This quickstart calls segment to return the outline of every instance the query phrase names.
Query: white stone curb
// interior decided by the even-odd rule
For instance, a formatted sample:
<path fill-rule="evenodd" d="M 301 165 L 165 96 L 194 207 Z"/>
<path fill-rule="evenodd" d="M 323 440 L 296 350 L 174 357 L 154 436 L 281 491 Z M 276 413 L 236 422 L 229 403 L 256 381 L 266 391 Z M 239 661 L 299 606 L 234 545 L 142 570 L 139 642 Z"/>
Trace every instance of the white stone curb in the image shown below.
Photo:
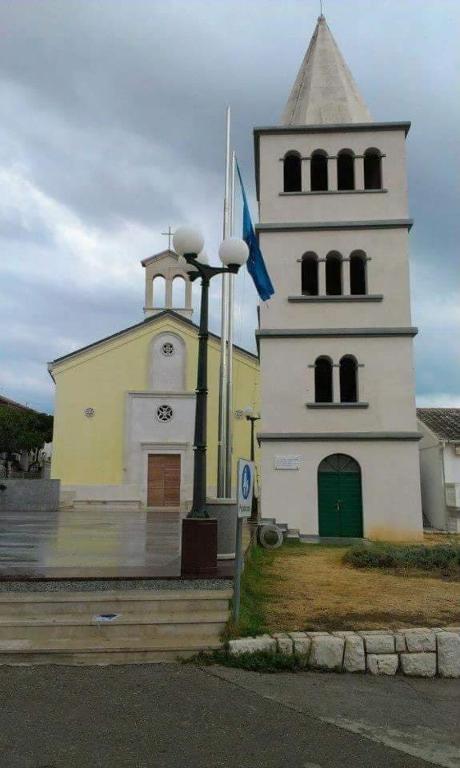
<path fill-rule="evenodd" d="M 253 638 L 243 638 L 229 641 L 229 654 L 234 655 L 262 651 L 272 653 L 277 652 L 287 656 L 294 655 L 301 666 L 313 670 L 344 672 L 368 672 L 375 675 L 394 675 L 399 671 L 406 676 L 460 678 L 460 626 L 451 626 L 443 628 L 411 628 L 392 631 L 387 629 L 362 631 L 310 632 L 296 632 L 268 634 Z"/>

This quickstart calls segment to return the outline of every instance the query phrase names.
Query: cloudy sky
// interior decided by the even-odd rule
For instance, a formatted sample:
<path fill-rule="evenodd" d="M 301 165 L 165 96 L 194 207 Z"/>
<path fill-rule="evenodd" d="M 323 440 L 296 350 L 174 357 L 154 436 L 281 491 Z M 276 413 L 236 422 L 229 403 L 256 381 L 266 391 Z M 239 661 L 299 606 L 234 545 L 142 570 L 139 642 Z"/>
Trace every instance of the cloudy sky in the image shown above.
<path fill-rule="evenodd" d="M 46 362 L 142 319 L 143 271 L 138 261 L 166 246 L 162 231 L 188 222 L 202 227 L 212 260 L 220 239 L 223 179 L 224 116 L 226 104 L 232 104 L 234 143 L 249 190 L 253 194 L 252 126 L 277 123 L 315 24 L 319 0 L 42 0 L 0 0 L 2 43 L 0 50 L 0 316 L 0 393 L 42 409 L 53 409 L 53 386 L 46 369 Z M 460 405 L 460 356 L 459 61 L 460 2 L 450 0 L 324 0 L 327 20 L 376 120 L 413 120 L 408 142 L 411 213 L 416 221 L 411 235 L 413 314 L 420 331 L 416 344 L 418 404 Z M 256 298 L 248 275 L 239 275 L 235 341 L 252 346 Z M 212 309 L 213 330 L 218 330 L 219 305 L 215 291 Z"/>

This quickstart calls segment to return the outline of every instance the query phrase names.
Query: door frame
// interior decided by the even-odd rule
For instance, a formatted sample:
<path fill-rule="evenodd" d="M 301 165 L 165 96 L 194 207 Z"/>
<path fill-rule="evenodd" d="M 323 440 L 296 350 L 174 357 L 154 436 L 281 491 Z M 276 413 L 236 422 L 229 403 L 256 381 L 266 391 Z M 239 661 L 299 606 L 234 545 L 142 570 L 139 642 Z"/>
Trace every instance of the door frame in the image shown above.
<path fill-rule="evenodd" d="M 344 456 L 352 460 L 358 467 L 359 471 L 350 473 L 344 472 L 342 474 L 351 474 L 358 477 L 359 481 L 361 504 L 361 534 L 360 538 L 364 537 L 364 509 L 363 486 L 363 475 L 361 465 L 354 457 L 347 453 L 337 452 L 323 456 L 317 468 L 316 478 L 317 486 L 317 511 L 318 531 L 318 535 L 321 536 L 320 529 L 321 525 L 320 524 L 321 513 L 320 508 L 320 475 L 324 474 L 325 475 L 330 474 L 327 472 L 320 472 L 320 468 L 322 463 L 329 458 L 339 455 Z M 335 472 L 330 473 L 331 474 L 341 475 L 340 469 Z M 338 533 L 334 537 L 340 538 L 342 534 Z M 350 537 L 344 536 L 342 538 L 348 538 Z"/>
<path fill-rule="evenodd" d="M 186 464 L 189 461 L 190 447 L 188 443 L 141 443 L 141 447 L 143 459 L 142 464 L 142 475 L 143 479 L 141 491 L 141 497 L 144 504 L 147 508 L 148 492 L 148 455 L 167 454 L 180 455 L 180 503 L 181 511 L 186 500 L 186 479 L 188 474 Z"/>

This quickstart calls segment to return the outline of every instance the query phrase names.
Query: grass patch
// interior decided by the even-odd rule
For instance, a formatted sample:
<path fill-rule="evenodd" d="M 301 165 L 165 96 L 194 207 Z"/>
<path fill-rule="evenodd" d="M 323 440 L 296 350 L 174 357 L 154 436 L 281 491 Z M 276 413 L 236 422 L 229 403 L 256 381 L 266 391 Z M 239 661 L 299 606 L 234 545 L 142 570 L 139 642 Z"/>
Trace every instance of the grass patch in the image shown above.
<path fill-rule="evenodd" d="M 271 552 L 255 546 L 251 549 L 242 579 L 242 600 L 239 626 L 229 623 L 223 639 L 284 631 L 307 630 L 351 630 L 430 626 L 443 626 L 460 623 L 460 576 L 449 565 L 447 570 L 402 567 L 398 568 L 367 566 L 356 567 L 343 559 L 347 551 L 365 551 L 363 557 L 376 548 L 387 547 L 380 544 L 358 547 L 287 542 L 280 548 Z M 438 536 L 434 542 L 428 541 L 427 549 L 459 550 L 458 539 L 442 541 L 438 546 Z M 415 549 L 419 552 L 424 549 L 423 545 L 387 545 L 398 550 Z"/>
<path fill-rule="evenodd" d="M 224 634 L 224 639 L 246 636 L 255 636 L 267 632 L 266 608 L 271 598 L 271 587 L 270 578 L 267 578 L 266 570 L 274 561 L 274 551 L 265 550 L 253 544 L 246 558 L 245 566 L 241 581 L 240 619 L 237 626 L 230 620 Z"/>
<path fill-rule="evenodd" d="M 232 655 L 224 650 L 217 650 L 210 653 L 203 653 L 185 661 L 184 663 L 193 663 L 207 666 L 217 664 L 224 666 L 243 669 L 249 671 L 268 673 L 272 673 L 290 671 L 297 671 L 303 668 L 296 657 L 293 655 L 287 655 L 265 651 L 259 651 L 252 653 L 244 653 L 237 655 Z"/>
<path fill-rule="evenodd" d="M 453 577 L 460 576 L 460 546 L 447 544 L 435 545 L 397 545 L 389 543 L 378 543 L 369 545 L 357 545 L 350 548 L 345 554 L 342 561 L 357 568 L 376 568 L 403 571 L 415 570 L 438 573 L 440 575 Z"/>

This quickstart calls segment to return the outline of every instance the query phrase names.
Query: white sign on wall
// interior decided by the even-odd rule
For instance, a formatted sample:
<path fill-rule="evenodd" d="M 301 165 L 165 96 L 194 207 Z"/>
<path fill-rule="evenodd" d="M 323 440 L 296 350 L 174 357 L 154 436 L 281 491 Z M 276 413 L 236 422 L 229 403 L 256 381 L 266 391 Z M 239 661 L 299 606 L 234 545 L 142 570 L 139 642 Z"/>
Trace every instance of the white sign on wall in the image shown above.
<path fill-rule="evenodd" d="M 252 505 L 254 485 L 254 463 L 239 458 L 238 463 L 238 483 L 237 496 L 238 518 L 249 518 L 252 510 Z"/>
<path fill-rule="evenodd" d="M 298 470 L 300 467 L 300 463 L 301 457 L 298 455 L 279 455 L 274 457 L 274 468 L 280 470 Z"/>

